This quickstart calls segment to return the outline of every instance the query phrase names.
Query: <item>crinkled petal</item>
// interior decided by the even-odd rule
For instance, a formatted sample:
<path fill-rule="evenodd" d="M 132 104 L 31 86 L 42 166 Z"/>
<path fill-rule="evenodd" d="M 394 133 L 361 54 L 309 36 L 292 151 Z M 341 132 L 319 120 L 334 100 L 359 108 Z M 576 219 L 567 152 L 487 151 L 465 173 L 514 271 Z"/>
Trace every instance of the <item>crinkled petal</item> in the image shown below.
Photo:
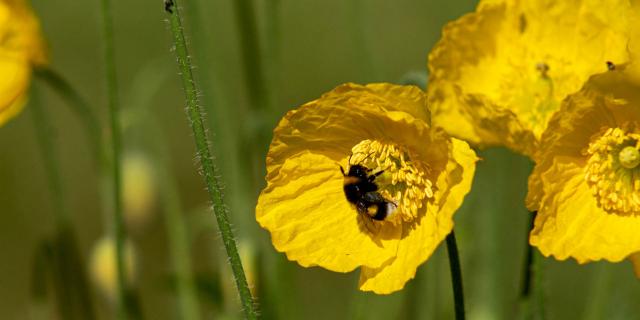
<path fill-rule="evenodd" d="M 443 36 L 429 56 L 429 100 L 434 124 L 443 127 L 453 135 L 483 146 L 502 145 L 532 157 L 537 143 L 550 118 L 567 95 L 577 91 L 590 76 L 607 70 L 606 60 L 618 65 L 629 61 L 630 29 L 634 25 L 631 5 L 628 0 L 603 1 L 583 0 L 559 1 L 550 0 L 536 1 L 495 0 L 480 2 L 477 11 L 448 24 L 443 31 Z"/>
<path fill-rule="evenodd" d="M 280 169 L 278 176 L 271 180 L 268 186 L 260 195 L 256 211 L 256 216 L 259 223 L 271 232 L 272 241 L 277 250 L 285 252 L 290 260 L 295 260 L 303 266 L 321 266 L 332 271 L 347 272 L 361 265 L 377 267 L 395 255 L 400 229 L 384 229 L 389 233 L 373 239 L 358 222 L 356 210 L 347 202 L 343 192 L 343 177 L 336 162 L 324 156 L 310 153 L 304 153 L 286 160 Z"/>
<path fill-rule="evenodd" d="M 375 104 L 384 108 L 389 111 L 402 111 L 407 113 L 418 119 L 425 121 L 426 123 L 430 123 L 430 116 L 425 93 L 419 88 L 414 86 L 398 85 L 386 83 L 376 83 L 364 85 L 365 86 L 352 83 L 348 83 L 339 86 L 327 94 L 323 95 L 323 99 L 334 97 L 344 98 L 346 96 L 355 97 L 363 101 L 362 97 L 367 97 L 367 103 Z"/>
<path fill-rule="evenodd" d="M 541 174 L 541 178 L 544 189 L 544 193 L 535 223 L 534 229 L 530 236 L 530 243 L 538 248 L 546 256 L 552 255 L 561 261 L 571 256 L 581 263 L 603 259 L 613 262 L 617 262 L 640 250 L 640 217 L 632 215 L 624 216 L 608 213 L 598 207 L 597 202 L 588 186 L 584 180 L 584 168 L 573 162 L 568 158 L 558 157 L 548 171 Z"/>
<path fill-rule="evenodd" d="M 402 110 L 392 98 L 396 97 L 401 101 L 409 101 L 411 97 L 419 93 L 415 87 L 391 85 L 366 85 L 346 84 L 340 86 L 318 99 L 289 112 L 280 122 L 274 131 L 274 136 L 267 157 L 267 182 L 277 173 L 282 160 L 306 151 L 322 154 L 336 161 L 346 165 L 345 156 L 351 153 L 351 148 L 362 140 L 368 139 L 386 141 L 393 141 L 413 151 L 422 159 L 428 159 L 432 170 L 437 174 L 444 168 L 446 161 L 446 135 L 438 130 L 432 130 L 424 120 L 404 111 L 404 109 L 417 113 L 417 109 L 406 107 Z M 416 108 L 422 103 L 414 102 Z"/>
<path fill-rule="evenodd" d="M 451 157 L 444 172 L 440 176 L 437 181 L 438 190 L 435 195 L 435 203 L 429 205 L 427 213 L 413 229 L 403 231 L 403 238 L 399 244 L 396 258 L 377 268 L 363 267 L 360 276 L 360 289 L 364 291 L 372 291 L 379 294 L 387 294 L 402 289 L 407 281 L 414 277 L 418 266 L 429 258 L 437 246 L 453 229 L 453 215 L 460 206 L 465 196 L 470 190 L 475 170 L 475 164 L 478 159 L 467 143 L 456 139 L 452 139 Z"/>

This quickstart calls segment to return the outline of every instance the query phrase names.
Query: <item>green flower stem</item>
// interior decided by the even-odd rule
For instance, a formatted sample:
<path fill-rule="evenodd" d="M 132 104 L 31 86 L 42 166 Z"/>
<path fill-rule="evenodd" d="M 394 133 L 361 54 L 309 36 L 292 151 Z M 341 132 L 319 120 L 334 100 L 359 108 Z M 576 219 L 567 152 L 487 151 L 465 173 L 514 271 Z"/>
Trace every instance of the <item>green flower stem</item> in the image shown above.
<path fill-rule="evenodd" d="M 606 319 L 613 316 L 607 313 L 608 309 L 612 304 L 612 292 L 619 288 L 613 288 L 614 281 L 610 263 L 601 262 L 595 266 L 595 270 L 590 279 L 591 283 L 587 296 L 590 297 L 586 306 L 584 307 L 581 319 L 590 320 Z"/>
<path fill-rule="evenodd" d="M 230 208 L 241 218 L 235 221 L 239 228 L 246 232 L 245 226 L 253 225 L 255 220 L 251 218 L 253 208 L 245 198 L 245 195 L 253 194 L 253 190 L 249 190 L 252 173 L 241 165 L 244 155 L 239 152 L 239 139 L 234 126 L 236 121 L 229 121 L 237 116 L 237 110 L 231 106 L 224 81 L 220 81 L 220 67 L 211 59 L 212 53 L 211 42 L 208 38 L 208 33 L 203 31 L 208 29 L 202 16 L 206 14 L 206 6 L 201 5 L 203 0 L 189 0 L 187 7 L 187 21 L 189 30 L 200 30 L 191 35 L 194 62 L 201 67 L 196 70 L 196 77 L 199 76 L 200 89 L 203 93 L 201 97 L 206 113 L 218 116 L 207 118 L 209 127 L 213 131 L 210 137 L 216 148 L 219 168 L 224 172 L 228 198 L 227 199 Z"/>
<path fill-rule="evenodd" d="M 62 76 L 52 69 L 44 67 L 35 70 L 35 76 L 44 82 L 62 98 L 83 123 L 86 132 L 89 140 L 89 146 L 92 152 L 94 158 L 94 162 L 97 168 L 103 165 L 104 160 L 103 146 L 101 132 L 101 125 L 96 114 L 87 102 Z"/>
<path fill-rule="evenodd" d="M 535 211 L 530 214 L 529 229 L 527 230 L 526 245 L 525 256 L 525 260 L 523 272 L 522 288 L 521 295 L 521 299 L 528 299 L 531 292 L 531 287 L 533 268 L 534 254 L 533 247 L 529 243 L 529 234 L 533 229 L 535 218 L 537 214 L 537 211 Z"/>
<path fill-rule="evenodd" d="M 160 186 L 162 194 L 165 220 L 168 233 L 169 243 L 169 247 L 174 268 L 175 268 L 177 292 L 181 315 L 180 319 L 191 320 L 195 320 L 200 319 L 196 288 L 194 281 L 192 270 L 188 239 L 187 230 L 183 217 L 180 201 L 173 177 L 169 173 L 167 163 L 164 163 L 160 171 Z"/>
<path fill-rule="evenodd" d="M 456 320 L 465 320 L 465 312 L 463 290 L 463 286 L 461 268 L 457 246 L 454 231 L 452 230 L 450 234 L 446 237 L 446 241 L 449 259 L 449 262 L 451 274 L 455 308 L 455 314 Z"/>
<path fill-rule="evenodd" d="M 164 131 L 160 129 L 158 118 L 153 114 L 148 114 L 152 123 L 146 131 L 149 135 L 149 140 L 153 143 L 154 153 L 159 163 L 158 175 L 165 220 L 169 241 L 169 246 L 172 262 L 175 269 L 177 292 L 181 315 L 180 319 L 191 320 L 201 319 L 198 303 L 196 286 L 192 269 L 188 230 L 184 217 L 176 181 L 171 174 L 169 151 L 161 141 L 166 141 Z"/>
<path fill-rule="evenodd" d="M 64 200 L 66 196 L 62 183 L 62 179 L 59 171 L 60 165 L 58 161 L 58 156 L 57 151 L 52 140 L 53 134 L 53 129 L 48 120 L 48 116 L 40 103 L 38 94 L 36 90 L 31 90 L 31 101 L 30 105 L 39 145 L 42 151 L 42 155 L 46 172 L 48 176 L 48 188 L 51 193 L 51 198 L 53 202 L 56 223 L 57 229 L 62 229 L 71 224 L 71 217 L 70 212 Z"/>
<path fill-rule="evenodd" d="M 51 194 L 51 199 L 53 203 L 53 208 L 56 227 L 56 230 L 65 230 L 70 223 L 70 213 L 64 201 L 65 197 L 60 175 L 57 153 L 51 140 L 52 134 L 52 128 L 47 120 L 47 116 L 44 109 L 40 104 L 36 90 L 32 90 L 30 107 L 38 142 L 42 151 L 42 155 L 46 172 L 48 177 L 48 189 Z M 71 292 L 70 284 L 64 281 L 64 270 L 56 270 L 57 275 L 54 275 L 54 285 L 59 313 L 62 318 L 67 319 L 73 318 L 73 309 L 70 292 Z M 53 265 L 54 269 L 59 269 L 60 265 L 53 254 Z"/>
<path fill-rule="evenodd" d="M 539 252 L 535 252 L 533 256 L 534 273 L 533 278 L 533 292 L 535 300 L 535 311 L 537 315 L 537 319 L 543 320 L 547 318 L 545 308 L 545 292 L 543 288 L 544 278 L 544 258 Z"/>
<path fill-rule="evenodd" d="M 281 79 L 282 61 L 281 57 L 282 41 L 281 33 L 282 27 L 282 18 L 281 16 L 282 0 L 268 0 L 265 4 L 265 15 L 264 19 L 265 31 L 265 70 L 266 76 L 265 78 L 268 96 L 275 105 L 279 98 Z"/>
<path fill-rule="evenodd" d="M 115 61 L 113 29 L 113 20 L 111 4 L 111 0 L 101 0 L 102 25 L 103 29 L 103 41 L 105 70 L 111 137 L 112 154 L 113 194 L 114 201 L 112 226 L 116 247 L 116 257 L 118 292 L 118 317 L 121 319 L 126 319 L 134 313 L 130 304 L 128 296 L 127 283 L 124 261 L 124 241 L 126 234 L 122 210 L 121 189 L 121 131 L 119 121 L 119 111 L 117 79 Z"/>
<path fill-rule="evenodd" d="M 39 145 L 41 149 L 45 167 L 48 177 L 48 189 L 51 193 L 53 203 L 56 227 L 56 233 L 53 240 L 54 244 L 48 261 L 54 270 L 52 277 L 60 314 L 63 319 L 95 319 L 95 314 L 86 275 L 78 247 L 71 220 L 71 213 L 65 201 L 66 195 L 61 176 L 57 150 L 52 139 L 53 128 L 48 120 L 49 116 L 41 105 L 37 91 L 32 89 L 30 106 Z"/>
<path fill-rule="evenodd" d="M 230 224 L 226 207 L 224 203 L 218 179 L 215 173 L 215 169 L 209 148 L 209 142 L 207 137 L 201 108 L 198 102 L 197 91 L 192 72 L 192 68 L 181 23 L 179 4 L 174 0 L 170 17 L 171 30 L 174 38 L 176 55 L 187 103 L 187 115 L 194 134 L 198 157 L 201 163 L 205 181 L 210 198 L 213 204 L 213 208 L 235 279 L 245 314 L 246 319 L 257 319 L 257 313 L 249 289 Z"/>
<path fill-rule="evenodd" d="M 269 102 L 267 86 L 265 79 L 262 56 L 262 52 L 258 36 L 258 30 L 255 15 L 255 8 L 253 4 L 253 0 L 233 0 L 235 14 L 241 42 L 241 47 L 245 78 L 247 82 L 248 95 L 250 100 L 251 108 L 258 110 L 269 110 Z"/>

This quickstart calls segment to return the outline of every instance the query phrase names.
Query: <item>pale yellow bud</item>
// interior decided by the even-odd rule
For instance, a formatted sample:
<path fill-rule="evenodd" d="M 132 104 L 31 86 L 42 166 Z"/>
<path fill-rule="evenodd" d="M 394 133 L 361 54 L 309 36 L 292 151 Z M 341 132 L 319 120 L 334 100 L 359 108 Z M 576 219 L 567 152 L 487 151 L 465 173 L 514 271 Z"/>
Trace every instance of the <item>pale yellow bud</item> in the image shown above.
<path fill-rule="evenodd" d="M 156 181 L 153 166 L 146 156 L 138 153 L 129 153 L 123 159 L 123 192 L 122 197 L 126 222 L 129 227 L 140 228 L 147 224 L 152 218 L 157 195 Z"/>
<path fill-rule="evenodd" d="M 115 242 L 111 236 L 104 236 L 96 242 L 91 255 L 90 266 L 90 274 L 93 282 L 102 294 L 111 302 L 117 301 L 118 286 Z M 129 241 L 125 241 L 124 248 L 124 257 L 126 278 L 130 285 L 134 283 L 135 277 L 136 261 L 136 257 L 134 249 Z"/>

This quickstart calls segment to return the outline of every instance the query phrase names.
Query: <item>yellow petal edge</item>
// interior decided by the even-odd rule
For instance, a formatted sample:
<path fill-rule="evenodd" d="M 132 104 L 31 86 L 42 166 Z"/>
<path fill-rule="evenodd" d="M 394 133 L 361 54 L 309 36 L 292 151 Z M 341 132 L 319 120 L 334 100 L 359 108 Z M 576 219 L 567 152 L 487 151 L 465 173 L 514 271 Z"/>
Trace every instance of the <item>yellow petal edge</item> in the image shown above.
<path fill-rule="evenodd" d="M 47 57 L 44 41 L 41 34 L 39 23 L 27 2 L 23 0 L 2 0 L 0 4 L 0 38 L 5 39 L 0 45 L 0 126 L 18 114 L 22 109 L 27 99 L 26 94 L 30 83 L 32 67 L 47 64 Z"/>

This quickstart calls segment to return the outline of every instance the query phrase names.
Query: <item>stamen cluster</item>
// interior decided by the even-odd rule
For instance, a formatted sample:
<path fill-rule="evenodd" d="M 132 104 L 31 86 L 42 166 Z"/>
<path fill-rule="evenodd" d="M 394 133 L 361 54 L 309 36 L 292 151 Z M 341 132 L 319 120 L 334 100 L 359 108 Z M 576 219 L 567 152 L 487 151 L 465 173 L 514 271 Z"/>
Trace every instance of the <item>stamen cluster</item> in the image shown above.
<path fill-rule="evenodd" d="M 414 161 L 410 151 L 398 145 L 374 140 L 363 140 L 352 148 L 351 164 L 361 164 L 374 172 L 384 171 L 375 181 L 379 188 L 379 192 L 387 199 L 397 205 L 396 211 L 386 220 L 394 223 L 414 221 L 419 216 L 427 201 L 433 197 L 434 189 L 433 183 L 428 177 L 430 170 L 428 165 L 418 161 Z"/>
<path fill-rule="evenodd" d="M 585 171 L 585 178 L 600 206 L 609 213 L 624 215 L 636 214 L 640 213 L 640 168 L 637 164 L 640 164 L 640 135 L 632 130 L 620 128 L 608 128 L 600 135 L 593 138 L 585 154 L 589 157 Z"/>

